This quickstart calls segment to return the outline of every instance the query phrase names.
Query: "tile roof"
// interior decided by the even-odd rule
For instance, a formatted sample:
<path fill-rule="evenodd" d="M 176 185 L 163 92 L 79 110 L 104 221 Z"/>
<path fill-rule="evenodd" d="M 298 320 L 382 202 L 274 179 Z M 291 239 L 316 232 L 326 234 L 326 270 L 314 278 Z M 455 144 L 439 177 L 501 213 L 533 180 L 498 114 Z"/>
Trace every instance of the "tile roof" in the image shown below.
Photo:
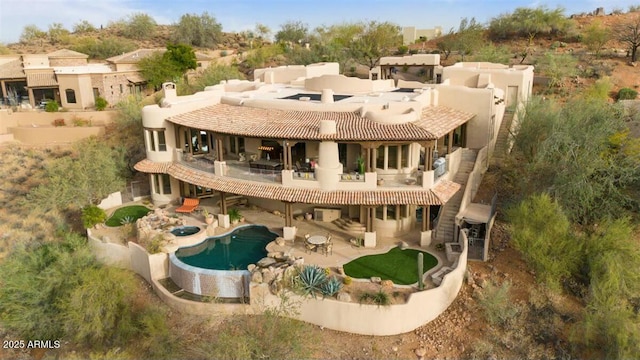
<path fill-rule="evenodd" d="M 27 83 L 28 87 L 41 87 L 54 86 L 58 86 L 57 80 L 53 70 L 51 72 L 39 73 L 33 73 L 27 74 Z"/>
<path fill-rule="evenodd" d="M 271 184 L 227 177 L 222 177 L 186 166 L 179 163 L 154 163 L 146 159 L 134 165 L 136 170 L 149 173 L 166 173 L 180 180 L 196 185 L 216 190 L 245 196 L 265 198 L 290 202 L 333 205 L 386 205 L 403 204 L 430 205 L 441 205 L 447 202 L 455 193 L 460 188 L 459 184 L 450 181 L 442 180 L 431 190 L 416 189 L 398 190 L 387 190 L 347 191 L 343 190 L 327 191 L 316 189 L 285 187 L 279 184 Z"/>
<path fill-rule="evenodd" d="M 25 78 L 26 77 L 25 73 L 23 69 L 22 60 L 18 58 L 18 59 L 13 60 L 0 64 L 0 78 L 5 79 Z"/>
<path fill-rule="evenodd" d="M 67 49 L 61 49 L 47 54 L 48 57 L 51 58 L 88 58 L 87 54 L 82 53 Z"/>
<path fill-rule="evenodd" d="M 218 104 L 168 118 L 168 120 L 176 124 L 233 135 L 256 137 L 263 137 L 299 140 L 373 141 L 377 140 L 406 141 L 433 140 L 438 138 L 473 118 L 473 114 L 464 112 L 441 106 L 424 108 L 420 120 L 411 123 L 395 124 L 381 124 L 361 116 L 359 112 L 303 111 L 258 108 L 223 104 Z M 337 133 L 332 135 L 319 135 L 320 120 L 336 120 Z"/>

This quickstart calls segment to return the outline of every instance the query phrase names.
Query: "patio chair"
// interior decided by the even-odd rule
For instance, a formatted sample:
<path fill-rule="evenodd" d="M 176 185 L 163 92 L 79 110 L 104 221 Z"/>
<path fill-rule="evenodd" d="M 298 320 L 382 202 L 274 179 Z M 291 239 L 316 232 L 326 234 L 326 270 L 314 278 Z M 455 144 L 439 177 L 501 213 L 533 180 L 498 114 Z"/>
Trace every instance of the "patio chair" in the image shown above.
<path fill-rule="evenodd" d="M 312 251 L 316 251 L 317 247 L 316 245 L 306 242 L 305 243 L 305 252 L 307 253 L 311 253 Z"/>
<path fill-rule="evenodd" d="M 199 204 L 199 199 L 197 198 L 185 198 L 181 207 L 176 208 L 175 212 L 184 213 L 191 213 L 198 208 Z"/>
<path fill-rule="evenodd" d="M 325 256 L 327 256 L 331 253 L 332 255 L 332 250 L 333 244 L 330 242 L 327 242 L 323 248 Z"/>

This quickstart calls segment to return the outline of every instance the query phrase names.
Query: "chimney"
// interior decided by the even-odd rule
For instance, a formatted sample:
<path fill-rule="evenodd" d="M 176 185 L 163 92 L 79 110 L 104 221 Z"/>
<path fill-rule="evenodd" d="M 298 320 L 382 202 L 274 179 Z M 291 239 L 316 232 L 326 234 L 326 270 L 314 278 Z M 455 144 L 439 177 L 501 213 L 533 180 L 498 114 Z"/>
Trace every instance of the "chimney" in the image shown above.
<path fill-rule="evenodd" d="M 332 89 L 323 89 L 322 92 L 321 99 L 321 103 L 334 103 L 334 99 L 333 95 L 334 93 Z"/>

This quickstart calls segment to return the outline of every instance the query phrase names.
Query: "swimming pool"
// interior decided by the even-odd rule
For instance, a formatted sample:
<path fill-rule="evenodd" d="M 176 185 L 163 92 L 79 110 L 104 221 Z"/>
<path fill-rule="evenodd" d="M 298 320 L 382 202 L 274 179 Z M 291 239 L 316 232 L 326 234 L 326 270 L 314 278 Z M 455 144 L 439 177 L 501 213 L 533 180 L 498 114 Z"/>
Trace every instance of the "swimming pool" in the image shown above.
<path fill-rule="evenodd" d="M 170 254 L 170 276 L 175 283 L 183 289 L 194 294 L 227 298 L 248 297 L 250 274 L 246 267 L 250 264 L 254 264 L 267 255 L 266 245 L 275 239 L 278 235 L 269 231 L 265 226 L 248 225 L 237 228 L 229 233 L 214 237 L 210 237 L 198 244 L 191 246 L 179 248 L 175 253 Z"/>
<path fill-rule="evenodd" d="M 179 226 L 181 227 L 177 227 L 172 230 L 171 231 L 172 234 L 179 237 L 195 235 L 196 234 L 201 231 L 200 227 L 194 226 Z"/>

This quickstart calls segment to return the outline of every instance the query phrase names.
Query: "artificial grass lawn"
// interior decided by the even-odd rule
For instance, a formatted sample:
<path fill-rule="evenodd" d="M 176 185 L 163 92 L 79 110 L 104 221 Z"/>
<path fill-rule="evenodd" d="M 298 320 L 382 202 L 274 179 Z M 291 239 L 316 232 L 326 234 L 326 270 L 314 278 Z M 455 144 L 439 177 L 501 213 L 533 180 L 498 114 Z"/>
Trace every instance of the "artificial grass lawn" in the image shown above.
<path fill-rule="evenodd" d="M 402 250 L 396 246 L 388 252 L 383 254 L 369 255 L 357 258 L 346 264 L 343 267 L 346 274 L 353 278 L 362 278 L 379 277 L 384 280 L 392 280 L 395 284 L 404 285 L 410 285 L 418 282 L 418 274 L 417 261 L 418 254 L 422 251 L 411 249 Z M 423 251 L 423 271 L 425 272 L 437 265 L 437 259 L 432 255 Z"/>
<path fill-rule="evenodd" d="M 131 205 L 133 206 L 128 206 L 117 209 L 109 219 L 104 223 L 108 226 L 117 227 L 122 225 L 121 220 L 129 216 L 135 221 L 140 218 L 148 214 L 150 209 L 144 206 L 138 205 Z"/>

